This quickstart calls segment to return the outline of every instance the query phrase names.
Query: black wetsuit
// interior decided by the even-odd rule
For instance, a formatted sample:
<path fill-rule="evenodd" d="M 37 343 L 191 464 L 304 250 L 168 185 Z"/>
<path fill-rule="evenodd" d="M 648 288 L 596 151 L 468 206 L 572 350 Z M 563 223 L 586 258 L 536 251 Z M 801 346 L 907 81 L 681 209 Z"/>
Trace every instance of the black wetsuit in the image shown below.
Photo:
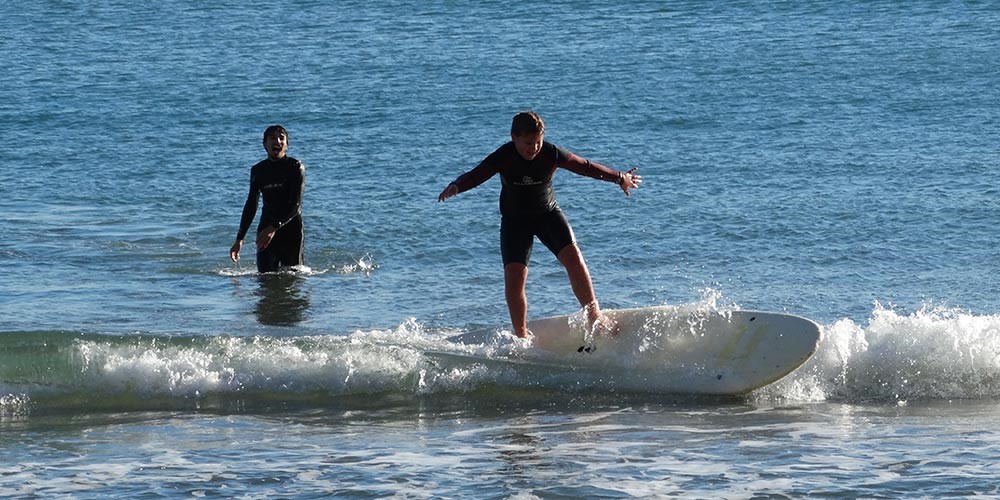
<path fill-rule="evenodd" d="M 517 151 L 513 142 L 508 142 L 492 153 L 473 169 L 457 178 L 454 183 L 461 193 L 481 184 L 497 173 L 501 175 L 502 187 L 500 196 L 501 226 L 501 251 L 504 265 L 511 263 L 528 264 L 535 235 L 554 254 L 558 255 L 561 250 L 576 241 L 570 225 L 556 202 L 552 179 L 557 168 L 565 168 L 575 173 L 620 184 L 623 178 L 621 173 L 606 166 L 588 161 L 548 142 L 544 142 L 540 151 L 533 160 L 526 160 Z"/>
<path fill-rule="evenodd" d="M 268 247 L 257 252 L 257 266 L 259 272 L 270 272 L 278 270 L 282 266 L 303 265 L 304 231 L 301 212 L 301 207 L 305 184 L 305 169 L 301 162 L 293 158 L 286 156 L 277 160 L 266 159 L 258 163 L 251 168 L 249 193 L 244 207 L 237 239 L 243 240 L 256 214 L 259 196 L 263 196 L 263 206 L 257 232 L 268 226 L 277 228 L 275 235 Z"/>

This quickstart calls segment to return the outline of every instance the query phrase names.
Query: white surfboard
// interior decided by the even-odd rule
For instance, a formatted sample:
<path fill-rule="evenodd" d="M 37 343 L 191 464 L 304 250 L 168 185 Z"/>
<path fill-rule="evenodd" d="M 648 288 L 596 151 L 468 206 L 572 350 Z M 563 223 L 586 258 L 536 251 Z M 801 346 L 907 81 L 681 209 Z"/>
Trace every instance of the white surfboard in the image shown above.
<path fill-rule="evenodd" d="M 603 311 L 617 324 L 618 332 L 615 336 L 589 332 L 581 315 L 552 317 L 530 321 L 528 326 L 533 335 L 532 348 L 522 354 L 525 360 L 582 369 L 604 375 L 617 387 L 633 390 L 705 394 L 744 394 L 776 381 L 798 368 L 815 353 L 822 338 L 822 330 L 816 322 L 795 315 L 754 311 L 725 311 L 701 310 L 671 306 Z M 467 344 L 487 342 L 483 332 L 473 332 L 450 339 Z"/>

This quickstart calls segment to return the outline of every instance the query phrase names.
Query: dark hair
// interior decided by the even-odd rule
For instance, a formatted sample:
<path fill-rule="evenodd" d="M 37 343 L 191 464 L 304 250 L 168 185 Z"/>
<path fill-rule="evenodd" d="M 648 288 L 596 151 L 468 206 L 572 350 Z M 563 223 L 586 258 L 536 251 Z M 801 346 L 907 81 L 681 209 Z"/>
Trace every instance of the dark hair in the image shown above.
<path fill-rule="evenodd" d="M 532 111 L 523 111 L 514 116 L 511 127 L 511 136 L 537 135 L 544 133 L 544 123 L 539 115 Z"/>
<path fill-rule="evenodd" d="M 267 143 L 266 142 L 268 137 L 273 134 L 280 134 L 278 133 L 284 134 L 286 138 L 288 138 L 288 134 L 286 129 L 280 125 L 272 125 L 267 128 L 264 132 L 263 137 L 263 142 Z"/>

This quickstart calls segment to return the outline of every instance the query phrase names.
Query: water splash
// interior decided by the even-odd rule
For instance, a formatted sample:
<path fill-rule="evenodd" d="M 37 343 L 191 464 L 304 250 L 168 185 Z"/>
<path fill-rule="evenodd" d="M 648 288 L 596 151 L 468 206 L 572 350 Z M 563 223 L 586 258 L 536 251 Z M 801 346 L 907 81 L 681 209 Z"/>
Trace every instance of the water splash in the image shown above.
<path fill-rule="evenodd" d="M 375 263 L 374 259 L 369 253 L 360 258 L 355 262 L 344 264 L 338 267 L 333 268 L 337 273 L 344 274 L 350 274 L 359 272 L 368 275 L 380 267 Z"/>
<path fill-rule="evenodd" d="M 335 264 L 325 268 L 314 268 L 304 265 L 292 266 L 270 274 L 293 274 L 299 276 L 320 276 L 328 273 L 341 274 L 352 274 L 357 273 L 370 274 L 380 267 L 375 261 L 373 255 L 366 254 L 355 260 L 341 264 Z M 215 273 L 221 276 L 232 277 L 255 276 L 259 274 L 254 265 L 241 265 L 237 263 L 232 266 L 227 266 L 216 270 Z"/>
<path fill-rule="evenodd" d="M 561 391 L 622 390 L 656 393 L 665 385 L 644 367 L 641 376 L 628 377 L 629 358 L 614 359 L 616 373 L 597 365 L 565 366 L 529 356 L 530 343 L 502 329 L 473 332 L 428 328 L 412 317 L 393 329 L 291 337 L 108 335 L 73 332 L 6 332 L 0 335 L 0 417 L 9 418 L 28 413 L 36 406 L 140 407 L 164 400 L 198 402 L 210 398 L 253 400 L 315 400 L 370 394 L 422 395 L 431 393 L 475 391 L 490 387 L 517 390 L 532 388 Z M 797 401 L 906 401 L 934 399 L 988 399 L 1000 397 L 1000 317 L 929 305 L 909 314 L 876 303 L 866 326 L 845 318 L 824 326 L 824 340 L 815 356 L 791 375 L 750 395 L 751 399 Z M 428 356 L 427 352 L 448 352 L 471 358 L 455 363 Z M 710 301 L 684 305 L 683 309 L 707 310 L 718 303 Z M 628 353 L 639 363 L 644 359 L 639 339 Z M 455 335 L 477 335 L 478 342 L 455 342 Z"/>
<path fill-rule="evenodd" d="M 867 325 L 861 326 L 848 319 L 842 319 L 825 327 L 825 338 L 816 355 L 805 365 L 786 379 L 762 391 L 764 395 L 803 400 L 833 400 L 856 401 L 883 400 L 905 402 L 909 400 L 948 399 L 979 399 L 1000 397 L 1000 315 L 976 315 L 967 311 L 928 304 L 911 313 L 900 312 L 876 302 Z"/>

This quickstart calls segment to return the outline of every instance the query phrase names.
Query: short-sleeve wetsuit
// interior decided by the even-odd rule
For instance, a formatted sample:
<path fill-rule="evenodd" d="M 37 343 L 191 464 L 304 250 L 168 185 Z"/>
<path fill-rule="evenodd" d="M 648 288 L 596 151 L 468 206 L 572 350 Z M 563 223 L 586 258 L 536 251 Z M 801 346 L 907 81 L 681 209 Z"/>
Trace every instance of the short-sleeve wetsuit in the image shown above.
<path fill-rule="evenodd" d="M 301 212 L 302 201 L 305 185 L 305 168 L 301 162 L 291 157 L 286 156 L 276 160 L 266 159 L 258 163 L 251 168 L 249 193 L 244 206 L 237 239 L 243 240 L 256 214 L 259 197 L 263 196 L 263 205 L 257 232 L 270 225 L 278 230 L 268 247 L 257 252 L 257 267 L 259 272 L 274 272 L 282 266 L 303 265 L 304 229 Z"/>
<path fill-rule="evenodd" d="M 568 221 L 556 202 L 552 179 L 557 168 L 564 168 L 578 174 L 620 184 L 623 180 L 623 174 L 609 167 L 586 160 L 548 142 L 544 142 L 540 151 L 533 160 L 526 160 L 517 151 L 514 142 L 508 142 L 489 155 L 475 168 L 458 177 L 454 182 L 459 192 L 464 192 L 481 184 L 496 174 L 500 174 L 502 185 L 500 196 L 501 228 L 501 251 L 504 265 L 512 263 L 528 264 L 535 235 L 555 256 L 567 246 L 576 241 Z"/>

